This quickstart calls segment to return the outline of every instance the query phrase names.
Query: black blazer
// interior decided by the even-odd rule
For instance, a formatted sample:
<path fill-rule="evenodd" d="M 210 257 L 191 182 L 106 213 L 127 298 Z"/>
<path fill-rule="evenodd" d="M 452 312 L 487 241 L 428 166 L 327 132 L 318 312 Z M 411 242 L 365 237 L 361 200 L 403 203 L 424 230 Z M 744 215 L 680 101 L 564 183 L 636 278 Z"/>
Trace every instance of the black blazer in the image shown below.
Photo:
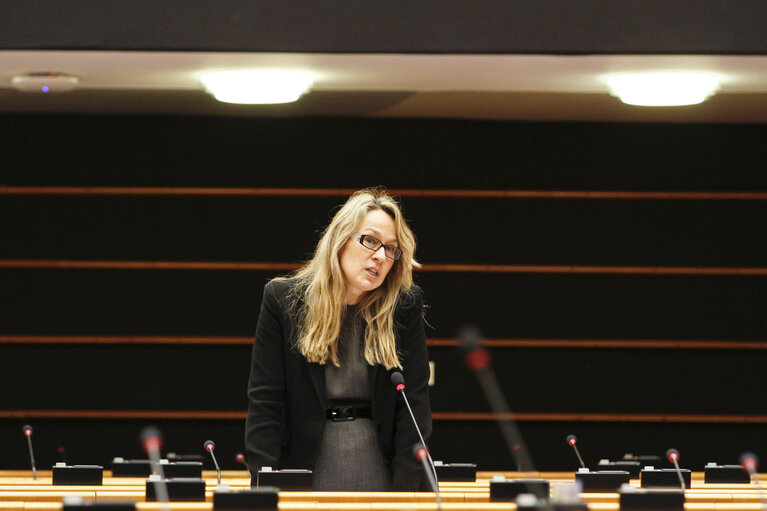
<path fill-rule="evenodd" d="M 307 361 L 294 347 L 297 326 L 288 313 L 286 299 L 293 285 L 291 281 L 273 281 L 266 284 L 252 352 L 251 367 L 247 393 L 249 405 L 245 433 L 245 443 L 252 480 L 261 467 L 313 469 L 326 420 L 325 366 Z M 390 381 L 391 372 L 378 365 L 367 367 L 372 399 L 373 419 L 377 425 L 379 442 L 392 476 L 392 489 L 396 491 L 416 491 L 421 487 L 422 469 L 410 450 L 419 439 L 403 400 Z M 428 392 L 429 369 L 423 315 L 423 300 L 420 288 L 414 285 L 412 297 L 404 295 L 395 311 L 395 337 L 405 380 L 407 396 L 426 442 L 431 434 L 431 413 Z"/>

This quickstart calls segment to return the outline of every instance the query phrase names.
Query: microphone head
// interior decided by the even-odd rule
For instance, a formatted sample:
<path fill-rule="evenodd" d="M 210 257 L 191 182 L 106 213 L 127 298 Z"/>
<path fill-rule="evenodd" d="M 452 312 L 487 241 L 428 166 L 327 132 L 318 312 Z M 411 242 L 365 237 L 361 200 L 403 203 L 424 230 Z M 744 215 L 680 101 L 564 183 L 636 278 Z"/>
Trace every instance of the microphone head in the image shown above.
<path fill-rule="evenodd" d="M 666 458 L 671 462 L 677 461 L 678 463 L 679 457 L 679 452 L 675 449 L 671 448 L 666 451 Z"/>
<path fill-rule="evenodd" d="M 424 445 L 420 443 L 415 443 L 412 448 L 412 452 L 416 459 L 420 460 L 425 459 L 427 455 L 427 451 Z"/>
<path fill-rule="evenodd" d="M 577 442 L 577 439 L 575 435 L 571 434 L 566 438 L 568 445 L 573 446 L 575 446 Z"/>
<path fill-rule="evenodd" d="M 33 430 L 32 426 L 27 424 L 22 427 L 23 434 L 26 436 L 32 436 Z"/>
<path fill-rule="evenodd" d="M 458 332 L 458 336 L 464 347 L 468 352 L 481 347 L 481 340 L 482 336 L 480 330 L 472 325 L 463 325 Z"/>
<path fill-rule="evenodd" d="M 466 363 L 469 369 L 473 371 L 477 371 L 488 368 L 490 362 L 490 353 L 482 346 L 481 339 L 482 337 L 480 331 L 475 327 L 467 325 L 460 329 L 458 336 L 461 341 L 466 352 Z"/>
<path fill-rule="evenodd" d="M 404 385 L 404 378 L 403 376 L 400 372 L 396 371 L 391 374 L 391 382 L 397 387 L 400 385 Z"/>
<path fill-rule="evenodd" d="M 204 444 L 204 450 L 208 452 L 213 452 L 213 451 L 215 448 L 215 443 L 211 440 L 207 440 Z"/>
<path fill-rule="evenodd" d="M 758 459 L 755 454 L 750 452 L 746 452 L 741 455 L 740 459 L 740 463 L 745 471 L 751 473 L 757 471 L 758 467 Z"/>
<path fill-rule="evenodd" d="M 237 453 L 235 457 L 236 462 L 243 464 L 246 463 L 245 456 L 241 453 Z"/>
<path fill-rule="evenodd" d="M 160 450 L 162 446 L 162 435 L 159 429 L 152 426 L 148 426 L 143 429 L 140 435 L 140 441 L 143 449 L 147 452 L 151 450 Z"/>

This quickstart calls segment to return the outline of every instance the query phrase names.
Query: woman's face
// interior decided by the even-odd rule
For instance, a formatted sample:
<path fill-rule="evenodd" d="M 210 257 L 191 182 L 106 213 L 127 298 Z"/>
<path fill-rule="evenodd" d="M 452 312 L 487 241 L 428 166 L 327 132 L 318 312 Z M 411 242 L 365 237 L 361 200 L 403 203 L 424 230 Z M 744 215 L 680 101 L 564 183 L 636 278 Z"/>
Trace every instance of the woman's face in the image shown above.
<path fill-rule="evenodd" d="M 340 264 L 345 278 L 347 305 L 358 304 L 366 293 L 380 287 L 395 261 L 385 256 L 383 246 L 375 251 L 365 247 L 355 238 L 349 238 L 340 253 Z M 371 210 L 365 217 L 355 234 L 366 234 L 374 237 L 386 245 L 398 245 L 395 225 L 393 220 L 384 210 Z"/>

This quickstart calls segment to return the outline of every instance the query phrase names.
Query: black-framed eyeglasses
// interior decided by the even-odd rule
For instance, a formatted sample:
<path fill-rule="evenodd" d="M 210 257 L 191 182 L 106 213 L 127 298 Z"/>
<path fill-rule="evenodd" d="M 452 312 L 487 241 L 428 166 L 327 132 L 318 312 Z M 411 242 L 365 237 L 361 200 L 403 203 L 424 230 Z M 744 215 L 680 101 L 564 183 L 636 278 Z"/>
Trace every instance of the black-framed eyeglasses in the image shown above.
<path fill-rule="evenodd" d="M 387 258 L 394 260 L 399 260 L 403 253 L 401 249 L 392 245 L 386 245 L 376 238 L 370 235 L 364 234 L 356 234 L 351 236 L 358 241 L 366 248 L 373 251 L 378 251 L 382 246 L 384 249 L 384 253 Z"/>

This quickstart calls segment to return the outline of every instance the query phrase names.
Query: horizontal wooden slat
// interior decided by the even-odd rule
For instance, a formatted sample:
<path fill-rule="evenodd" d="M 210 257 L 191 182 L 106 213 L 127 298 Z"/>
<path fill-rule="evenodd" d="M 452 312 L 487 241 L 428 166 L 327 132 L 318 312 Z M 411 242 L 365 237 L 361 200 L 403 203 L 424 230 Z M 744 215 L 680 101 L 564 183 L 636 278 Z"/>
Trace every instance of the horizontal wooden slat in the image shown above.
<path fill-rule="evenodd" d="M 272 271 L 283 272 L 295 270 L 301 266 L 297 263 L 241 262 L 204 262 L 162 261 L 84 261 L 62 260 L 0 260 L 0 268 L 39 269 L 95 269 L 136 270 L 222 270 Z"/>
<path fill-rule="evenodd" d="M 0 194 L 17 195 L 197 195 L 226 196 L 312 196 L 316 197 L 331 196 L 347 196 L 357 190 L 349 189 L 303 188 L 243 188 L 221 187 L 87 187 L 67 187 L 45 186 L 18 187 L 9 186 L 0 188 Z"/>
<path fill-rule="evenodd" d="M 694 414 L 586 413 L 534 413 L 496 414 L 488 412 L 432 412 L 432 419 L 439 421 L 488 421 L 513 419 L 520 422 L 631 422 L 654 423 L 701 423 L 724 424 L 767 424 L 767 415 L 726 415 Z M 118 419 L 197 420 L 201 419 L 220 420 L 245 420 L 246 411 L 222 411 L 188 410 L 175 411 L 159 410 L 1 410 L 0 419 Z"/>
<path fill-rule="evenodd" d="M 404 197 L 457 198 L 558 199 L 616 199 L 639 200 L 767 200 L 767 193 L 751 192 L 653 192 L 619 191 L 555 190 L 446 190 L 412 189 L 392 189 L 387 191 L 392 195 Z M 242 188 L 220 187 L 101 187 L 5 186 L 0 188 L 0 194 L 17 195 L 202 195 L 247 196 L 288 196 L 347 197 L 357 189 L 311 188 Z"/>
<path fill-rule="evenodd" d="M 651 275 L 695 275 L 760 276 L 767 275 L 767 268 L 697 267 L 649 267 L 627 266 L 513 265 L 438 264 L 425 264 L 416 271 L 431 272 L 498 273 L 585 274 L 628 274 Z M 28 260 L 2 259 L 0 263 L 0 268 L 41 269 L 87 269 L 148 270 L 175 270 L 274 271 L 285 272 L 294 270 L 300 267 L 300 263 L 244 262 L 157 261 L 90 261 L 34 259 Z"/>
<path fill-rule="evenodd" d="M 538 421 L 543 422 L 632 422 L 655 423 L 707 423 L 762 424 L 767 423 L 767 415 L 719 415 L 687 414 L 630 414 L 608 413 L 529 413 L 499 414 L 479 412 L 433 412 L 432 416 L 435 420 L 478 421 L 507 420 L 511 418 L 517 421 L 524 422 Z"/>
<path fill-rule="evenodd" d="M 444 272 L 506 273 L 539 273 L 562 274 L 638 274 L 661 275 L 767 275 L 767 268 L 739 268 L 695 267 L 650 267 L 628 266 L 592 266 L 544 265 L 477 265 L 455 264 L 425 264 L 419 271 Z"/>
<path fill-rule="evenodd" d="M 614 349 L 634 349 L 727 350 L 767 350 L 767 342 L 757 341 L 737 341 L 719 340 L 715 341 L 697 340 L 622 339 L 484 339 L 482 345 L 492 348 L 546 348 L 591 349 L 595 348 Z M 211 345 L 251 345 L 254 338 L 233 336 L 224 337 L 210 336 L 98 336 L 32 335 L 0 335 L 0 344 L 104 344 Z M 458 339 L 438 338 L 429 338 L 426 344 L 431 347 L 460 347 L 462 342 Z"/>
<path fill-rule="evenodd" d="M 710 350 L 714 349 L 763 350 L 767 349 L 767 342 L 756 341 L 752 342 L 717 340 L 708 341 L 700 340 L 671 340 L 649 339 L 484 339 L 481 344 L 493 348 L 573 348 L 592 349 L 597 348 L 620 349 L 699 349 Z M 438 339 L 428 339 L 427 344 L 431 347 L 461 347 L 461 341 L 457 339 Z"/>
<path fill-rule="evenodd" d="M 197 337 L 193 336 L 93 336 L 77 335 L 73 336 L 39 335 L 0 335 L 0 344 L 120 344 L 165 345 L 249 345 L 253 343 L 253 337 L 238 337 L 230 336 L 226 337 L 204 336 Z"/>
<path fill-rule="evenodd" d="M 226 411 L 176 410 L 1 410 L 0 418 L 10 419 L 14 418 L 37 419 L 155 419 L 177 419 L 181 420 L 186 419 L 194 420 L 201 419 L 221 420 L 244 419 L 246 415 L 246 411 Z"/>

